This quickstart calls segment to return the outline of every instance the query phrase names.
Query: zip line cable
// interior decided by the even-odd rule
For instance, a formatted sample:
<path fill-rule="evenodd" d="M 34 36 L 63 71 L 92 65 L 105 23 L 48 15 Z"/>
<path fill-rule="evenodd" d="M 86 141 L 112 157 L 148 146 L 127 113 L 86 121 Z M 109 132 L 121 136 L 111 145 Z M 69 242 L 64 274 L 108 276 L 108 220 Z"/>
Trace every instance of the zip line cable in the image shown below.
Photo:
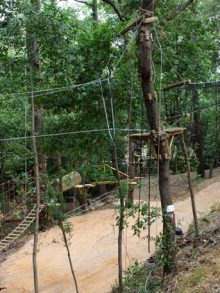
<path fill-rule="evenodd" d="M 0 139 L 0 141 L 14 141 L 21 140 L 30 139 L 34 137 L 38 138 L 49 137 L 55 137 L 69 135 L 73 135 L 89 133 L 103 132 L 108 131 L 108 132 L 113 130 L 113 128 L 107 128 L 103 129 L 96 129 L 86 130 L 67 132 L 60 132 L 48 134 L 41 134 L 33 136 L 26 136 L 16 137 L 6 138 Z M 116 128 L 115 131 L 119 131 L 126 132 L 128 131 L 128 129 L 124 129 Z M 141 131 L 138 129 L 132 129 L 129 131 Z"/>
<path fill-rule="evenodd" d="M 58 133 L 60 132 L 48 134 L 43 134 L 35 135 L 36 138 L 49 137 L 54 137 L 58 136 L 71 135 L 96 132 L 101 132 L 106 131 L 113 130 L 113 128 L 109 128 L 105 129 L 95 129 L 78 131 L 68 132 L 64 132 Z M 215 103 L 205 106 L 193 111 L 189 111 L 186 113 L 190 114 L 203 111 L 207 109 L 212 108 L 218 106 L 220 106 L 220 103 Z M 15 141 L 19 140 L 30 139 L 34 137 L 32 136 L 19 136 L 21 137 L 2 138 L 0 141 Z M 129 130 L 127 129 L 125 129 L 115 128 L 115 131 L 123 131 L 125 132 Z M 130 131 L 141 131 L 141 129 L 130 129 Z M 184 114 L 185 116 L 185 112 L 182 112 L 177 114 L 178 115 Z M 145 131 L 149 131 L 149 129 L 145 129 Z M 179 118 L 179 117 L 180 116 L 176 117 Z"/>

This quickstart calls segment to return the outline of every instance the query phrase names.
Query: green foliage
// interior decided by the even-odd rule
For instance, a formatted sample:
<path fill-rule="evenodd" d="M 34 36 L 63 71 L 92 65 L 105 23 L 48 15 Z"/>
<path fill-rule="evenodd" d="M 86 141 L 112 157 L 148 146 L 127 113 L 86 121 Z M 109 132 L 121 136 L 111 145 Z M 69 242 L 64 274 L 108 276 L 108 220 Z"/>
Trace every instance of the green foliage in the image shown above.
<path fill-rule="evenodd" d="M 153 273 L 154 269 L 158 271 L 159 267 L 155 268 L 151 265 L 147 263 L 142 262 L 138 262 L 138 260 L 134 260 L 134 262 L 124 273 L 123 282 L 124 288 L 125 288 L 123 292 L 137 292 L 137 291 L 141 293 L 154 293 L 158 292 L 159 293 L 161 290 L 161 280 L 158 278 L 150 278 Z M 117 292 L 113 288 L 112 293 Z"/>
<path fill-rule="evenodd" d="M 172 227 L 170 222 L 169 215 L 165 214 L 163 216 L 164 230 L 163 232 L 156 236 L 155 243 L 157 248 L 157 252 L 156 256 L 158 260 L 158 261 L 164 268 L 175 269 L 176 263 L 175 254 L 176 256 L 176 250 L 177 248 L 175 243 L 173 240 L 175 236 L 174 228 Z"/>
<path fill-rule="evenodd" d="M 80 171 L 84 179 L 89 182 L 97 182 L 104 181 L 108 180 L 113 181 L 115 180 L 115 177 L 113 173 L 111 168 L 107 167 L 104 165 L 95 165 L 87 164 L 83 166 L 82 166 Z"/>
<path fill-rule="evenodd" d="M 95 25 L 86 12 L 82 19 L 74 6 L 70 9 L 62 9 L 57 5 L 57 1 L 43 0 L 40 13 L 35 13 L 30 1 L 20 1 L 1 1 L 0 46 L 0 82 L 1 86 L 0 101 L 0 139 L 8 139 L 12 137 L 22 137 L 31 135 L 30 94 L 13 94 L 30 92 L 30 78 L 28 68 L 28 59 L 26 47 L 26 35 L 31 33 L 37 41 L 39 48 L 40 75 L 35 85 L 35 90 L 55 89 L 48 94 L 42 92 L 36 96 L 35 103 L 45 109 L 43 128 L 38 134 L 62 134 L 37 139 L 37 144 L 41 146 L 47 158 L 53 158 L 58 152 L 65 161 L 64 173 L 74 169 L 81 170 L 87 181 L 112 180 L 114 176 L 109 169 L 102 172 L 92 166 L 107 160 L 112 160 L 112 145 L 107 132 L 74 134 L 73 132 L 106 128 L 106 124 L 102 99 L 102 91 L 106 103 L 110 126 L 112 128 L 111 98 L 113 99 L 114 113 L 117 128 L 127 128 L 129 107 L 131 101 L 131 128 L 148 128 L 142 97 L 140 81 L 138 77 L 135 38 L 131 41 L 132 34 L 128 33 L 125 37 L 119 37 L 118 32 L 137 17 L 140 1 L 124 1 L 119 7 L 126 17 L 126 23 L 121 23 L 109 5 L 98 2 L 99 22 Z M 218 42 L 219 12 L 213 9 L 219 5 L 215 0 L 201 0 L 173 20 L 162 26 L 159 22 L 151 29 L 154 36 L 154 66 L 156 73 L 154 78 L 157 91 L 160 87 L 160 80 L 162 77 L 162 86 L 184 79 L 190 79 L 194 81 L 203 81 L 217 79 Z M 33 165 L 31 139 L 10 141 L 0 141 L 0 173 L 2 180 L 24 171 L 26 162 L 29 170 Z M 202 122 L 205 126 L 204 133 L 206 164 L 208 166 L 212 157 L 218 155 L 220 137 L 216 137 L 216 119 L 219 115 L 218 109 L 210 108 L 202 116 Z M 164 121 L 171 113 L 191 111 L 192 107 L 189 91 L 175 90 L 160 97 L 160 108 Z M 180 0 L 170 1 L 156 2 L 156 14 L 162 20 L 181 4 Z M 117 131 L 119 159 L 124 160 L 127 150 L 125 132 Z M 211 91 L 200 94 L 201 106 L 206 106 L 211 102 L 217 101 L 216 93 Z M 195 146 L 191 141 L 188 147 L 192 150 L 191 163 L 192 170 L 196 170 L 197 162 L 194 155 Z M 184 159 L 177 144 L 178 161 L 180 171 L 184 171 Z M 147 225 L 147 220 L 136 222 L 137 234 Z M 191 132 L 191 120 L 186 118 L 180 121 Z M 89 82 L 97 79 L 96 83 L 74 88 L 75 85 Z M 109 82 L 102 82 L 102 90 L 98 79 L 109 78 Z M 88 12 L 91 16 L 91 9 L 87 7 Z M 161 60 L 163 65 L 161 74 L 159 74 L 161 69 Z"/>
<path fill-rule="evenodd" d="M 72 223 L 66 220 L 63 222 L 63 225 L 65 233 L 69 235 L 70 238 L 72 235 L 73 230 L 73 226 Z"/>
<path fill-rule="evenodd" d="M 134 204 L 130 210 L 129 209 L 128 217 L 136 218 L 135 219 L 135 223 L 132 227 L 133 231 L 134 231 L 134 235 L 138 235 L 136 236 L 140 237 L 142 231 L 147 229 L 147 227 L 152 225 L 160 216 L 160 208 L 155 207 L 151 206 L 150 207 L 148 203 L 143 203 L 145 204 Z"/>
<path fill-rule="evenodd" d="M 138 287 L 143 283 L 143 263 L 139 263 L 138 260 L 135 260 L 133 265 L 130 266 L 124 273 L 124 278 L 123 282 L 124 286 L 126 286 L 130 288 L 133 287 L 137 288 Z"/>

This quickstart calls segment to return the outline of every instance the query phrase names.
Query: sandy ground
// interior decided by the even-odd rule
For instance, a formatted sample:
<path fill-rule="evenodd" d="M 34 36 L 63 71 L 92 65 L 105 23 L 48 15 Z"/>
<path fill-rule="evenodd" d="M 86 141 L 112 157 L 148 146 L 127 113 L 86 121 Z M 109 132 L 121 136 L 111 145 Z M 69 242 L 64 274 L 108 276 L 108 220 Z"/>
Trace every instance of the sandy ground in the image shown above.
<path fill-rule="evenodd" d="M 115 211 L 112 209 L 104 209 L 70 219 L 74 228 L 70 246 L 72 259 L 78 282 L 80 293 L 105 293 L 110 291 L 112 285 L 117 278 L 117 230 L 114 226 L 115 220 Z M 65 248 L 63 244 L 61 234 L 59 228 L 55 227 L 48 231 L 40 234 L 38 260 L 39 280 L 40 292 L 49 293 L 64 293 L 75 292 Z M 2 292 L 19 293 L 26 293 L 33 292 L 32 257 L 31 255 L 32 251 L 33 240 L 30 240 L 21 248 L 15 253 L 8 256 L 7 260 L 0 265 L 0 278 L 1 286 L 8 288 Z M 144 260 L 148 257 L 147 246 L 146 240 L 141 239 L 134 237 L 130 227 L 132 223 L 130 220 L 130 226 L 126 229 L 124 237 L 124 267 L 126 267 L 131 263 L 133 259 Z M 212 204 L 220 200 L 220 180 L 213 183 L 196 194 L 197 209 L 199 213 L 206 213 Z M 191 203 L 189 198 L 175 203 L 176 219 L 179 226 L 180 224 L 185 231 L 192 220 Z M 152 226 L 151 232 L 152 236 L 161 231 L 162 226 L 160 220 Z M 152 244 L 151 253 L 155 250 Z"/>

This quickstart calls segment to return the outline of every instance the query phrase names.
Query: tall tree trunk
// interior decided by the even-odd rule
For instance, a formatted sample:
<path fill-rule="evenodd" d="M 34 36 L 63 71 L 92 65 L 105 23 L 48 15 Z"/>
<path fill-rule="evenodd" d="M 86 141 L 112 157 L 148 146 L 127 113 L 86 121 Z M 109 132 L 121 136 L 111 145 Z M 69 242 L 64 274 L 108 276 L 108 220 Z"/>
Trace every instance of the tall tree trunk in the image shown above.
<path fill-rule="evenodd" d="M 33 264 L 34 286 L 34 292 L 37 293 L 39 292 L 38 278 L 37 259 L 38 238 L 39 222 L 39 215 L 41 196 L 40 189 L 39 166 L 39 159 L 36 140 L 35 134 L 36 135 L 37 128 L 35 101 L 34 90 L 34 86 L 36 82 L 39 78 L 39 69 L 38 46 L 37 42 L 32 32 L 29 31 L 29 28 L 27 28 L 27 50 L 28 58 L 30 73 L 31 100 L 32 118 L 32 138 L 33 152 L 34 160 L 35 168 L 34 166 L 35 172 L 36 194 L 36 216 L 34 234 L 34 241 L 32 258 Z M 31 0 L 31 2 L 33 9 L 37 14 L 40 12 L 41 4 L 39 0 Z"/>
<path fill-rule="evenodd" d="M 92 3 L 92 13 L 93 21 L 94 25 L 97 25 L 98 21 L 98 4 L 97 0 L 93 0 Z"/>
<path fill-rule="evenodd" d="M 196 111 L 199 109 L 199 104 L 200 106 L 198 92 L 199 91 L 195 90 L 193 92 L 192 98 L 192 102 L 194 109 L 195 113 L 194 111 L 194 139 L 196 156 L 197 156 L 199 163 L 197 171 L 200 176 L 201 174 L 201 177 L 205 177 L 205 166 L 204 162 L 203 143 L 203 135 L 201 119 L 200 115 L 200 111 Z"/>
<path fill-rule="evenodd" d="M 34 287 L 35 293 L 39 292 L 38 284 L 38 280 L 37 259 L 37 252 L 38 240 L 39 222 L 39 218 L 40 200 L 41 196 L 40 195 L 40 187 L 39 170 L 38 166 L 39 166 L 38 156 L 37 149 L 35 134 L 35 126 L 34 117 L 35 111 L 34 102 L 34 98 L 33 87 L 32 90 L 31 98 L 32 106 L 32 137 L 33 151 L 35 166 L 35 174 L 36 194 L 36 214 L 34 234 L 33 256 L 33 265 L 34 283 Z"/>
<path fill-rule="evenodd" d="M 163 215 L 163 241 L 166 241 L 163 252 L 165 258 L 164 269 L 164 274 L 170 273 L 176 269 L 176 253 L 174 247 L 175 241 L 175 221 L 173 203 L 170 187 L 170 176 L 169 167 L 170 163 L 168 143 L 166 135 L 163 131 L 163 127 L 160 120 L 160 115 L 157 103 L 153 80 L 152 59 L 152 40 L 151 25 L 142 23 L 139 30 L 137 41 L 138 51 L 137 51 L 139 70 L 142 86 L 143 96 L 148 118 L 156 153 L 158 153 L 159 169 L 159 185 L 161 204 Z M 154 0 L 144 0 L 142 3 L 142 11 L 149 10 L 154 11 Z"/>

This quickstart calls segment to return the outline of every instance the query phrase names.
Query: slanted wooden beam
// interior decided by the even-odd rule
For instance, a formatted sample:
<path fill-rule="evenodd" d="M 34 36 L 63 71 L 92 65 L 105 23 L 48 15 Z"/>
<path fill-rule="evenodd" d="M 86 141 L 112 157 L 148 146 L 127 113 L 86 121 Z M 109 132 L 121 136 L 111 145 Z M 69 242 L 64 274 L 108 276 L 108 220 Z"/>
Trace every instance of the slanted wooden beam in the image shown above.
<path fill-rule="evenodd" d="M 147 18 L 145 17 L 151 17 L 153 16 L 153 12 L 151 11 L 147 11 L 144 13 L 139 17 L 132 23 L 125 28 L 120 32 L 119 31 L 119 35 L 123 35 L 129 31 L 131 30 L 138 25 L 145 19 Z"/>
<path fill-rule="evenodd" d="M 183 86 L 191 83 L 191 82 L 190 78 L 189 80 L 185 80 L 181 82 L 175 83 L 167 86 L 163 88 L 162 89 L 163 92 L 169 91 L 169 90 Z"/>
<path fill-rule="evenodd" d="M 113 167 L 105 163 L 104 162 L 104 166 L 106 166 L 111 169 L 116 171 L 117 170 Z M 120 171 L 119 170 L 119 174 L 121 174 L 127 177 L 128 177 L 128 175 Z"/>
<path fill-rule="evenodd" d="M 171 123 L 175 121 L 181 119 L 179 118 L 183 118 L 190 117 L 190 113 L 186 112 L 181 113 L 183 114 L 174 115 L 176 116 L 171 116 L 166 118 L 166 122 Z"/>

